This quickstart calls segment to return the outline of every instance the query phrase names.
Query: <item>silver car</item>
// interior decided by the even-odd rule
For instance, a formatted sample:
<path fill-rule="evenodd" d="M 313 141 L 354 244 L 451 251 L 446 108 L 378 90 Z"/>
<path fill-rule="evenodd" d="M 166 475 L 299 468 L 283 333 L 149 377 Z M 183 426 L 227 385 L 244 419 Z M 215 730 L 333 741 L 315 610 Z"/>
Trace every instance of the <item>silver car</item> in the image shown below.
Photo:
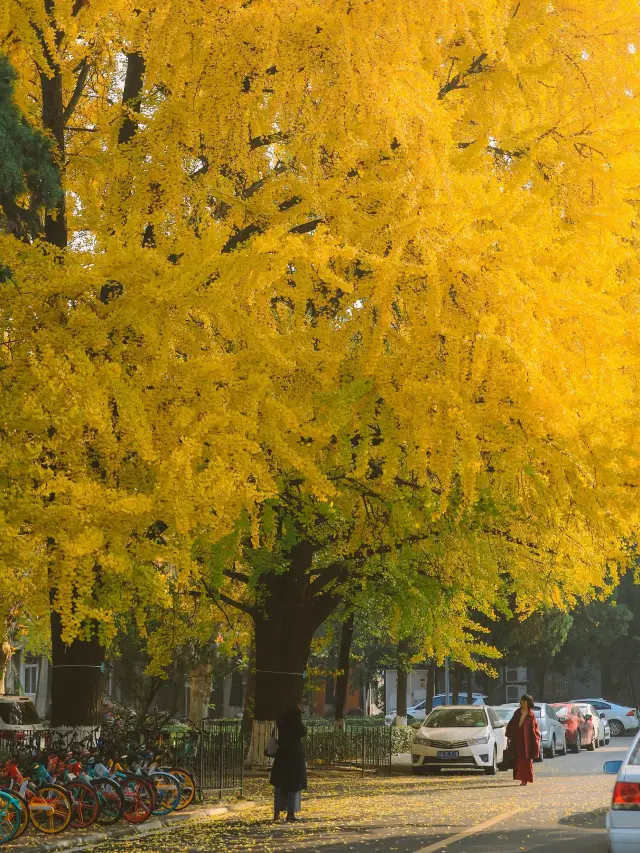
<path fill-rule="evenodd" d="M 547 703 L 534 703 L 534 712 L 538 722 L 541 734 L 541 760 L 544 755 L 552 759 L 557 754 L 566 755 L 567 749 L 565 728 L 558 720 L 553 709 Z M 519 703 L 513 703 L 493 707 L 496 712 L 506 723 L 512 717 L 516 710 L 520 707 Z"/>

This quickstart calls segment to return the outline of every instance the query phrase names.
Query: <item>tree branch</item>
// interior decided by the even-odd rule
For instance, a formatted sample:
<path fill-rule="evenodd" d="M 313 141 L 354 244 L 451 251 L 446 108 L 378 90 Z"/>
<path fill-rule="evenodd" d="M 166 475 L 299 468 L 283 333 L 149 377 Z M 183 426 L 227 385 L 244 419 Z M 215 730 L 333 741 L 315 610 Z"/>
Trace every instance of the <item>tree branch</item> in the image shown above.
<path fill-rule="evenodd" d="M 466 88 L 465 77 L 482 72 L 483 71 L 482 64 L 488 56 L 487 52 L 483 52 L 473 61 L 467 70 L 458 74 L 449 80 L 438 92 L 438 99 L 441 100 L 450 92 L 457 89 Z"/>
<path fill-rule="evenodd" d="M 246 575 L 237 571 L 228 569 L 224 569 L 223 572 L 224 576 L 229 578 L 240 582 L 245 584 L 249 584 L 250 578 Z"/>
<path fill-rule="evenodd" d="M 84 89 L 89 72 L 89 64 L 86 56 L 80 63 L 75 87 L 70 99 L 63 113 L 63 122 L 65 126 L 73 114 Z"/>
<path fill-rule="evenodd" d="M 230 606 L 235 608 L 247 614 L 248 615 L 253 616 L 255 612 L 255 609 L 249 605 L 245 604 L 241 602 L 237 602 L 221 592 L 217 592 L 216 597 L 222 601 Z"/>

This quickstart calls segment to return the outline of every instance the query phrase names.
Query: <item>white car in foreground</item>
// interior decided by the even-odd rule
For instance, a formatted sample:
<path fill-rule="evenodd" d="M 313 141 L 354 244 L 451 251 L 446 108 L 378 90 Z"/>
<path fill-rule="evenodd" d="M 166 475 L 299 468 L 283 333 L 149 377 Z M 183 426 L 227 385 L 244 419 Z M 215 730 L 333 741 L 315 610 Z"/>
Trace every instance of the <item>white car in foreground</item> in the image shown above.
<path fill-rule="evenodd" d="M 604 772 L 617 775 L 610 807 L 606 819 L 610 853 L 636 853 L 640 848 L 640 732 L 635 738 L 624 760 L 620 761 L 612 760 L 604 763 Z"/>
<path fill-rule="evenodd" d="M 442 706 L 432 711 L 416 734 L 412 746 L 412 765 L 414 774 L 438 772 L 443 768 L 468 768 L 483 769 L 487 775 L 495 775 L 503 759 L 506 742 L 505 735 L 505 724 L 492 709 L 485 706 L 458 706 Z"/>

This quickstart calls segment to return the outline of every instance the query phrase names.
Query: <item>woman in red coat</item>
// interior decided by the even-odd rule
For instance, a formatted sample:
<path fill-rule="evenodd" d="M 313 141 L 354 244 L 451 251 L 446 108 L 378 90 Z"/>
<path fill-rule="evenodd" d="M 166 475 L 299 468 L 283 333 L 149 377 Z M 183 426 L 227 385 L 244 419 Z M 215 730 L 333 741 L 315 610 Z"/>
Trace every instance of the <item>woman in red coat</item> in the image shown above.
<path fill-rule="evenodd" d="M 515 713 L 506 728 L 506 735 L 509 740 L 509 747 L 513 768 L 513 778 L 521 781 L 521 786 L 526 786 L 527 782 L 533 783 L 533 760 L 540 756 L 540 730 L 533 710 L 534 702 L 532 696 L 524 695 L 520 702 L 520 707 Z"/>

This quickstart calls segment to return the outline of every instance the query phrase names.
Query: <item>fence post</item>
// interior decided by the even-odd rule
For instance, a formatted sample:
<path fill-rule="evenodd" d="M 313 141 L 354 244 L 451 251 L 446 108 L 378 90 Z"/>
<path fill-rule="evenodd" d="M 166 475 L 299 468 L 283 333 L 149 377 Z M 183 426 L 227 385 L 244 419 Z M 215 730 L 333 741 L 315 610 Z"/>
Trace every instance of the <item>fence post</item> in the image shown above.
<path fill-rule="evenodd" d="M 204 722 L 202 720 L 198 734 L 198 753 L 199 781 L 199 797 L 201 803 L 204 798 L 204 754 L 205 750 L 204 741 L 205 735 Z"/>
<path fill-rule="evenodd" d="M 225 752 L 224 748 L 225 744 L 224 739 L 224 723 L 220 728 L 220 776 L 219 780 L 220 784 L 219 794 L 219 798 L 221 801 L 222 797 L 224 783 L 225 761 Z"/>
<path fill-rule="evenodd" d="M 243 799 L 244 795 L 244 736 L 240 725 L 237 732 L 238 737 L 237 740 L 237 750 L 240 756 L 240 798 Z M 236 757 L 236 767 L 237 765 L 237 755 Z"/>
<path fill-rule="evenodd" d="M 365 749 L 366 727 L 362 726 L 361 730 L 362 734 L 362 778 L 364 778 L 365 772 Z"/>

